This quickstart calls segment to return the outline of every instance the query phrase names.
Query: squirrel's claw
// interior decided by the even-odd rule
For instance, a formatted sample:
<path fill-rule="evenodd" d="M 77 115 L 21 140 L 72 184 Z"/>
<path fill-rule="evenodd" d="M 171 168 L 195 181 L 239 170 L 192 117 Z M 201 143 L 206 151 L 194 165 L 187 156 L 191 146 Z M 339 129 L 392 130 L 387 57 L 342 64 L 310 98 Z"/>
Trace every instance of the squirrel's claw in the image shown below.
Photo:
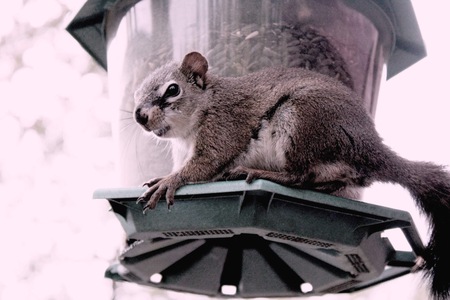
<path fill-rule="evenodd" d="M 168 207 L 169 210 L 174 203 L 175 193 L 178 188 L 184 184 L 177 174 L 173 174 L 166 177 L 153 179 L 143 185 L 150 187 L 137 199 L 137 203 L 146 203 L 143 208 L 144 215 L 148 210 L 151 210 L 155 208 L 158 201 L 164 196 L 165 196 Z"/>

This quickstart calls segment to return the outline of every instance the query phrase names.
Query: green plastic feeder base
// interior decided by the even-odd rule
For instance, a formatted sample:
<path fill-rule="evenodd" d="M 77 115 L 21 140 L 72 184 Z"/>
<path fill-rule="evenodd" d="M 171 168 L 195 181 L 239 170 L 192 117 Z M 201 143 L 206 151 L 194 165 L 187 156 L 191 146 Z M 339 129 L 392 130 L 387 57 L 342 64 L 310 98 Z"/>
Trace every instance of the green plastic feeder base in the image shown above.
<path fill-rule="evenodd" d="M 185 292 L 221 297 L 284 297 L 356 291 L 390 279 L 410 273 L 423 246 L 409 213 L 402 211 L 313 192 L 288 188 L 263 180 L 258 180 L 251 184 L 240 181 L 219 182 L 184 186 L 178 190 L 174 206 L 168 211 L 165 201 L 160 201 L 155 210 L 142 214 L 142 204 L 135 204 L 136 200 L 145 189 L 141 188 L 97 190 L 94 194 L 95 199 L 107 199 L 125 231 L 129 240 L 134 241 L 120 256 L 118 263 L 108 268 L 106 276 L 113 279 Z M 411 247 L 412 251 L 397 251 L 381 233 L 386 229 L 401 228 Z"/>

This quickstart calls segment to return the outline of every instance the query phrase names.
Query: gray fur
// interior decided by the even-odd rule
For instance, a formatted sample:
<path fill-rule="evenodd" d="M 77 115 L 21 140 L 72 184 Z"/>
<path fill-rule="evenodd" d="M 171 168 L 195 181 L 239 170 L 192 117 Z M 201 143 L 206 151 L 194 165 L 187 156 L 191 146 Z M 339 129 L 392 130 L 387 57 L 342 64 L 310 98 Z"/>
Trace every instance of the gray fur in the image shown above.
<path fill-rule="evenodd" d="M 245 176 L 249 182 L 256 178 L 268 179 L 281 184 L 320 191 L 341 196 L 352 197 L 355 190 L 369 185 L 375 181 L 399 183 L 410 191 L 419 206 L 428 216 L 433 230 L 427 252 L 423 253 L 426 263 L 427 274 L 432 278 L 432 290 L 437 299 L 447 298 L 450 283 L 446 273 L 450 266 L 447 223 L 450 218 L 450 176 L 440 167 L 429 163 L 411 162 L 400 157 L 383 144 L 370 117 L 363 107 L 362 102 L 352 90 L 333 78 L 310 71 L 296 68 L 271 68 L 237 78 L 223 78 L 207 73 L 207 62 L 203 56 L 195 52 L 187 55 L 181 66 L 172 63 L 157 70 L 146 79 L 136 94 L 136 116 L 145 130 L 154 132 L 161 138 L 171 138 L 177 146 L 179 168 L 166 177 L 154 179 L 146 183 L 149 188 L 138 201 L 146 203 L 145 210 L 154 208 L 158 200 L 164 196 L 169 205 L 173 204 L 175 190 L 184 184 Z M 176 82 L 181 89 L 180 96 L 164 99 L 161 87 L 169 81 Z"/>

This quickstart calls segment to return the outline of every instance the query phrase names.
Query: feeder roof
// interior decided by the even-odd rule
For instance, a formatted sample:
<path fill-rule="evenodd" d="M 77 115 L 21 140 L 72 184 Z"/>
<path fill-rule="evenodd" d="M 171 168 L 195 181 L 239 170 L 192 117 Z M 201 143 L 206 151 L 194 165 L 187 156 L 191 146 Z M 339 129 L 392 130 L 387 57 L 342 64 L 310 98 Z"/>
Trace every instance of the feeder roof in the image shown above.
<path fill-rule="evenodd" d="M 394 44 L 387 63 L 387 74 L 388 78 L 392 77 L 415 63 L 426 56 L 426 50 L 415 15 L 412 5 L 410 1 L 380 0 L 368 0 L 364 2 L 357 2 L 357 6 L 353 1 L 349 1 L 349 5 L 358 9 L 362 8 L 362 12 L 366 14 L 372 10 L 374 4 L 382 11 L 390 22 L 394 37 Z M 88 0 L 69 24 L 67 28 L 69 32 L 94 59 L 106 70 L 107 68 L 107 44 L 105 28 L 105 22 L 107 14 L 116 4 L 120 4 L 122 12 L 125 12 L 140 0 Z M 120 18 L 123 16 L 115 16 Z M 368 16 L 370 19 L 370 12 Z"/>

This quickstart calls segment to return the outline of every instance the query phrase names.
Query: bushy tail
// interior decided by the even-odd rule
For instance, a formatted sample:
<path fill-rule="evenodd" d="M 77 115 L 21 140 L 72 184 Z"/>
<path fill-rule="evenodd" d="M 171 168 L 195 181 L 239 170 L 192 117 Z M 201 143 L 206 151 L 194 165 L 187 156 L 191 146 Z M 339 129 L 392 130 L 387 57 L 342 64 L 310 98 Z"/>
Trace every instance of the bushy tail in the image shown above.
<path fill-rule="evenodd" d="M 394 158 L 390 160 L 390 165 L 386 167 L 388 171 L 382 181 L 387 181 L 397 183 L 406 188 L 411 194 L 415 200 L 417 205 L 426 215 L 430 224 L 430 239 L 426 249 L 425 253 L 421 254 L 425 261 L 425 273 L 431 282 L 431 291 L 435 299 L 446 299 L 450 298 L 450 196 L 450 174 L 441 166 L 425 162 L 412 162 L 394 155 Z"/>

